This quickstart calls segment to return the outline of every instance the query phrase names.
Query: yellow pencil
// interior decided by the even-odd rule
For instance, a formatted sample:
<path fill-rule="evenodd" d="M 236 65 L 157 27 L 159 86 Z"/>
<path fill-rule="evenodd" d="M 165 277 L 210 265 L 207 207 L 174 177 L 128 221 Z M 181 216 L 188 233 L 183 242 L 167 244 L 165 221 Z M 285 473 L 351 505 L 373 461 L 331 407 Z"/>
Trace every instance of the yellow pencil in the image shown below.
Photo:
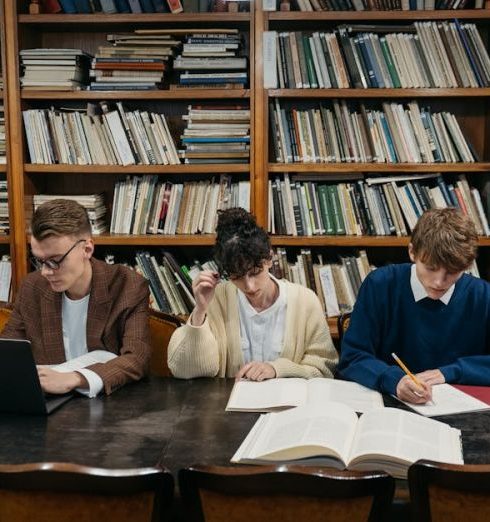
<path fill-rule="evenodd" d="M 397 363 L 405 373 L 417 386 L 423 390 L 424 390 L 424 388 L 420 381 L 417 379 L 399 357 L 394 353 L 391 353 L 392 356 Z"/>

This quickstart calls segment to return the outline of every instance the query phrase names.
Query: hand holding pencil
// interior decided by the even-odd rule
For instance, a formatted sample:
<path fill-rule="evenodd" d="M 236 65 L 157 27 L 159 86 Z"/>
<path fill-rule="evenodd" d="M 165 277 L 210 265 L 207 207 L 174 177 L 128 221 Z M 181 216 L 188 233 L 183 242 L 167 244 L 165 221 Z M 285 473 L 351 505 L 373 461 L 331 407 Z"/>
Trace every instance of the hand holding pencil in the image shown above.
<path fill-rule="evenodd" d="M 430 385 L 418 379 L 395 353 L 391 355 L 406 375 L 397 383 L 396 394 L 399 399 L 416 404 L 424 404 L 432 400 L 432 390 Z"/>

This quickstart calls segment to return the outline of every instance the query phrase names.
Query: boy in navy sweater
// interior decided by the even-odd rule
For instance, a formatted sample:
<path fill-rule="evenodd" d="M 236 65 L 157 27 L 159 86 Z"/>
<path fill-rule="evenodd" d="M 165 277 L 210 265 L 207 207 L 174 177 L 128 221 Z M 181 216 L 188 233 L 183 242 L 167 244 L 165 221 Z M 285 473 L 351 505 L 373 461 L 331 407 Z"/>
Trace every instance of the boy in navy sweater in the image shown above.
<path fill-rule="evenodd" d="M 413 264 L 390 265 L 377 269 L 366 278 L 360 290 L 348 328 L 343 339 L 339 367 L 340 376 L 412 403 L 425 403 L 431 399 L 431 386 L 445 382 L 490 386 L 490 283 L 464 273 L 476 258 L 477 248 L 477 234 L 472 220 L 455 209 L 435 209 L 424 212 L 414 229 L 409 246 L 409 255 Z M 396 364 L 391 355 L 392 351 L 396 353 L 416 376 L 422 387 L 418 387 Z"/>

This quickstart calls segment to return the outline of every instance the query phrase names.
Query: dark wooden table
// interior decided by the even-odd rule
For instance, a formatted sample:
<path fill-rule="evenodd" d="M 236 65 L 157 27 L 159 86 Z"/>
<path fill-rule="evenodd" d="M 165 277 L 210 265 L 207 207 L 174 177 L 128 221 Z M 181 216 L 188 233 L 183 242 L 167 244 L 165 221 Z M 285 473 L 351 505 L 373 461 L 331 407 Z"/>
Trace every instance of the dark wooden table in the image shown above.
<path fill-rule="evenodd" d="M 225 408 L 234 380 L 216 379 L 198 379 L 187 381 L 168 378 L 152 378 L 146 381 L 126 386 L 108 397 L 89 399 L 78 397 L 67 403 L 48 417 L 0 415 L 0 463 L 18 463 L 48 461 L 66 461 L 93 466 L 112 468 L 132 468 L 162 464 L 176 474 L 179 469 L 196 463 L 226 465 L 258 417 L 258 414 L 225 412 Z M 490 463 L 490 411 L 442 417 L 440 419 L 462 430 L 465 463 Z"/>

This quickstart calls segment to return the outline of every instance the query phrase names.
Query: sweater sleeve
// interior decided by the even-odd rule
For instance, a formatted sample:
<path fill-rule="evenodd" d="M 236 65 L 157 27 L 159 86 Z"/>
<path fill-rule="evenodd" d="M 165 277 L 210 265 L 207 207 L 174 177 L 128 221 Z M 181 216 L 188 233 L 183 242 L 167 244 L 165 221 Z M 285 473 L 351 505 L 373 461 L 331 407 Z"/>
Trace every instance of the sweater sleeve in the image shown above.
<path fill-rule="evenodd" d="M 306 291 L 303 298 L 294 303 L 296 319 L 295 328 L 301 330 L 294 332 L 296 338 L 295 349 L 293 357 L 281 357 L 270 363 L 276 371 L 276 377 L 299 377 L 303 378 L 326 377 L 332 378 L 338 362 L 338 354 L 333 344 L 325 317 L 317 297 L 312 291 Z M 288 347 L 284 347 L 283 356 L 288 351 Z M 302 349 L 297 348 L 302 345 Z"/>
<path fill-rule="evenodd" d="M 379 282 L 370 274 L 363 283 L 360 289 L 348 328 L 342 341 L 339 373 L 342 378 L 357 382 L 367 387 L 389 394 L 395 395 L 398 382 L 404 375 L 402 370 L 396 366 L 391 366 L 378 358 L 382 341 L 382 319 L 388 320 L 383 300 L 383 296 L 379 296 Z"/>

